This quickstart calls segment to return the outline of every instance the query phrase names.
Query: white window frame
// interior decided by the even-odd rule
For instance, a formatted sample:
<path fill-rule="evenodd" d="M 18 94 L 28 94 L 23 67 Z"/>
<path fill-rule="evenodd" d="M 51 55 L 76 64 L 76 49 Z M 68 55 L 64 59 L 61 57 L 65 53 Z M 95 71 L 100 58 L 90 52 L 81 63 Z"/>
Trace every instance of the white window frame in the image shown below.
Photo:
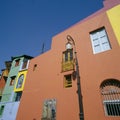
<path fill-rule="evenodd" d="M 27 64 L 26 68 L 23 69 L 22 67 L 24 63 L 23 60 L 21 63 L 19 72 L 20 71 L 24 70 L 28 69 L 28 68 L 30 61 L 29 59 L 27 62 Z"/>
<path fill-rule="evenodd" d="M 111 47 L 106 31 L 104 27 L 103 28 L 96 30 L 90 33 L 90 36 L 93 50 L 94 55 L 95 54 L 100 53 L 111 49 Z"/>

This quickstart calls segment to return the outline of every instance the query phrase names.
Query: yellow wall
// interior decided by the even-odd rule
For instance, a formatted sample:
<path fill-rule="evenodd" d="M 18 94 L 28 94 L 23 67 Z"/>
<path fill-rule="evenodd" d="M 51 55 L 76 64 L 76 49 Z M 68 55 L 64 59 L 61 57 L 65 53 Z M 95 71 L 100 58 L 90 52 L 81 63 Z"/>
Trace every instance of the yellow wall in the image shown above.
<path fill-rule="evenodd" d="M 120 5 L 119 5 L 115 7 L 114 7 L 111 9 L 107 11 L 107 14 L 109 19 L 112 26 L 117 39 L 120 46 Z"/>
<path fill-rule="evenodd" d="M 16 82 L 14 88 L 15 93 L 16 92 L 21 91 L 23 91 L 26 78 L 27 71 L 26 70 L 24 71 L 19 72 L 17 78 L 16 77 Z M 18 84 L 19 78 L 22 74 L 24 77 L 22 84 L 22 85 L 18 87 Z"/>
<path fill-rule="evenodd" d="M 3 71 L 3 76 L 6 76 L 7 78 L 8 74 L 8 70 L 7 69 Z"/>

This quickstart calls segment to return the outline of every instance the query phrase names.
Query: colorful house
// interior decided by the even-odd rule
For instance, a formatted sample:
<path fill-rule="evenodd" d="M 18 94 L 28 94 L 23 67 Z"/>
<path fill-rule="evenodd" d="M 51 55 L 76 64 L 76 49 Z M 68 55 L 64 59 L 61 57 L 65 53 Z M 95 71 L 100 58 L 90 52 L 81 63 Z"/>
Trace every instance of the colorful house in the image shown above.
<path fill-rule="evenodd" d="M 9 72 L 8 76 L 3 92 L 0 104 L 0 120 L 14 120 L 16 119 L 16 115 L 19 107 L 20 101 L 22 94 L 22 92 L 23 90 L 26 77 L 26 75 L 30 59 L 34 58 L 33 57 L 25 55 L 21 55 L 23 56 L 12 57 L 11 60 L 12 58 L 11 68 Z"/>
<path fill-rule="evenodd" d="M 120 21 L 120 0 L 104 0 L 104 7 L 95 13 L 91 15 L 64 31 L 53 37 L 51 50 L 31 60 L 28 71 L 26 81 L 20 106 L 18 112 L 17 116 L 17 120 L 81 120 L 98 120 L 120 120 L 120 63 Z M 67 47 L 68 49 L 64 48 L 67 42 Z"/>
<path fill-rule="evenodd" d="M 1 70 L 2 72 L 2 74 L 0 80 L 0 100 L 1 102 L 2 95 L 5 85 L 7 81 L 8 76 L 11 66 L 11 61 L 7 61 L 6 60 L 5 65 L 6 68 Z"/>

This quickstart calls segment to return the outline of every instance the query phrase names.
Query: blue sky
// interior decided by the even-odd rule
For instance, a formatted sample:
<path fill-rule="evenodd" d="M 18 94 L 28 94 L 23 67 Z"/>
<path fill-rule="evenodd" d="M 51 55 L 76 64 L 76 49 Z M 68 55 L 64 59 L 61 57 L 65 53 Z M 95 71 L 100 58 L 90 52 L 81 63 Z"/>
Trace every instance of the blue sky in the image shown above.
<path fill-rule="evenodd" d="M 19 56 L 24 54 L 29 55 L 35 57 L 41 54 L 43 42 L 45 45 L 45 51 L 49 50 L 51 47 L 51 43 L 52 37 L 68 28 L 88 16 L 97 11 L 103 7 L 103 0 L 0 0 L 0 70 L 5 68 L 4 62 L 7 61 L 11 60 L 11 56 Z"/>

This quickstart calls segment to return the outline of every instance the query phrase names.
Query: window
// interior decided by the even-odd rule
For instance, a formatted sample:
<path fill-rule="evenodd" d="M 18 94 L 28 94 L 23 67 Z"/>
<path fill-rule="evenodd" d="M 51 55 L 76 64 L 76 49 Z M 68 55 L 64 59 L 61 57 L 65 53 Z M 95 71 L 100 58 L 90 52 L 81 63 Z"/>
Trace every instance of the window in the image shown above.
<path fill-rule="evenodd" d="M 20 59 L 16 59 L 18 60 L 15 60 L 15 67 L 19 66 Z"/>
<path fill-rule="evenodd" d="M 65 62 L 74 60 L 73 59 L 73 51 L 74 50 L 70 49 L 64 52 L 63 53 L 63 61 Z"/>
<path fill-rule="evenodd" d="M 22 92 L 17 92 L 16 95 L 15 101 L 20 101 L 22 94 Z"/>
<path fill-rule="evenodd" d="M 71 74 L 69 75 L 65 75 L 64 78 L 64 87 L 67 88 L 72 87 L 72 79 Z"/>
<path fill-rule="evenodd" d="M 2 96 L 0 96 L 0 101 L 1 103 Z"/>
<path fill-rule="evenodd" d="M 0 108 L 0 116 L 2 116 L 4 110 L 4 106 L 3 104 Z"/>
<path fill-rule="evenodd" d="M 22 69 L 26 69 L 27 67 L 28 60 L 26 59 L 25 58 L 22 65 Z"/>
<path fill-rule="evenodd" d="M 18 80 L 16 88 L 21 88 L 24 80 L 24 74 L 21 74 L 18 79 Z"/>
<path fill-rule="evenodd" d="M 37 67 L 37 64 L 34 64 L 33 71 L 35 71 Z"/>
<path fill-rule="evenodd" d="M 10 86 L 14 85 L 15 77 L 17 76 L 12 76 L 10 82 Z"/>
<path fill-rule="evenodd" d="M 109 116 L 120 116 L 120 82 L 119 80 L 111 79 L 110 80 L 106 80 L 101 84 L 100 88 L 103 101 L 104 109 L 106 115 Z"/>
<path fill-rule="evenodd" d="M 62 71 L 65 72 L 63 71 L 73 70 L 74 68 L 73 54 L 73 49 L 68 49 L 70 50 L 67 50 L 63 52 L 62 61 Z"/>
<path fill-rule="evenodd" d="M 20 67 L 20 71 L 23 70 L 28 69 L 29 61 L 28 59 L 24 58 L 25 59 L 21 62 Z"/>
<path fill-rule="evenodd" d="M 105 28 L 100 28 L 102 29 L 99 29 L 90 33 L 91 43 L 92 43 L 93 53 L 95 54 L 103 52 L 111 49 L 111 47 L 108 39 L 107 32 L 106 34 Z"/>

